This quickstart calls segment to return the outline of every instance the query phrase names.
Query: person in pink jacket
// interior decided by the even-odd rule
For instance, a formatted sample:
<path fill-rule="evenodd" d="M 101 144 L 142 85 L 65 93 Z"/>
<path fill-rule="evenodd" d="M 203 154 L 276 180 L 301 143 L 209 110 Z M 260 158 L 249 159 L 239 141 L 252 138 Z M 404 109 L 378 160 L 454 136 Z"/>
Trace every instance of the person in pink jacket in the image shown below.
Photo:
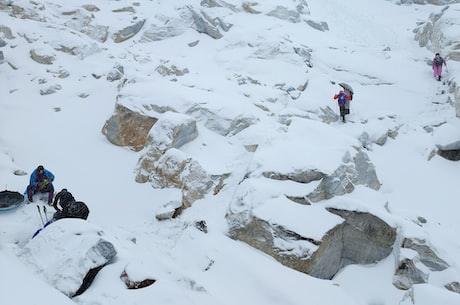
<path fill-rule="evenodd" d="M 447 67 L 445 59 L 441 57 L 439 53 L 436 53 L 434 58 L 432 62 L 432 68 L 434 72 L 434 76 L 439 82 L 441 79 L 442 69 L 442 65 L 446 66 Z"/>

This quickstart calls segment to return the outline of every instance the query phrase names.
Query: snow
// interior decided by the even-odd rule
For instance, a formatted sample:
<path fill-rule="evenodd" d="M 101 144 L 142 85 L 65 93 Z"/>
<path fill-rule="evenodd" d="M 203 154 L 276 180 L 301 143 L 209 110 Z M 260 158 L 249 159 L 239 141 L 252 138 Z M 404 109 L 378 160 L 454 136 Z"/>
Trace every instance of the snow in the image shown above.
<path fill-rule="evenodd" d="M 35 203 L 0 213 L 0 280 L 2 305 L 48 304 L 110 305 L 155 303 L 160 304 L 282 304 L 403 305 L 460 304 L 460 296 L 441 288 L 444 281 L 460 281 L 460 257 L 458 192 L 460 163 L 429 155 L 437 146 L 459 141 L 460 122 L 448 100 L 447 86 L 434 80 L 429 63 L 433 55 L 414 40 L 413 28 L 443 8 L 431 5 L 395 5 L 400 1 L 332 0 L 309 0 L 306 19 L 327 22 L 330 31 L 321 32 L 310 27 L 304 22 L 291 23 L 263 14 L 237 13 L 224 7 L 218 9 L 225 21 L 234 25 L 221 39 L 215 40 L 189 28 L 180 20 L 191 1 L 175 0 L 165 5 L 155 1 L 137 2 L 138 20 L 147 19 L 154 24 L 184 24 L 175 37 L 148 43 L 138 43 L 139 36 L 118 45 L 110 40 L 100 44 L 74 30 L 69 36 L 55 20 L 61 14 L 81 7 L 62 0 L 35 2 L 19 0 L 16 5 L 37 9 L 50 23 L 13 18 L 0 10 L 2 23 L 13 29 L 15 38 L 4 48 L 5 62 L 0 65 L 0 183 L 5 189 L 23 192 L 30 177 L 13 175 L 16 169 L 30 174 L 40 163 L 56 175 L 55 189 L 68 188 L 77 199 L 85 202 L 90 210 L 89 223 L 101 228 L 114 242 L 118 253 L 115 261 L 102 269 L 89 289 L 71 300 L 47 283 L 27 262 L 21 252 L 42 224 Z M 319 280 L 281 265 L 269 256 L 227 236 L 225 215 L 236 194 L 250 196 L 258 216 L 287 224 L 296 232 L 315 229 L 316 238 L 342 219 L 323 210 L 328 206 L 371 212 L 409 236 L 426 238 L 451 268 L 430 278 L 429 284 L 415 285 L 407 294 L 391 285 L 397 257 L 393 254 L 375 265 L 345 267 L 333 280 Z M 132 97 L 183 111 L 194 105 L 202 105 L 225 118 L 241 116 L 256 118 L 258 123 L 233 136 L 221 136 L 198 124 L 198 138 L 180 148 L 212 174 L 234 173 L 218 196 L 208 196 L 196 202 L 178 218 L 164 221 L 154 219 L 167 202 L 180 200 L 180 191 L 175 189 L 158 190 L 135 182 L 135 168 L 142 153 L 112 145 L 101 132 L 104 123 L 112 115 L 117 97 L 124 105 L 138 109 Z M 378 192 L 358 185 L 353 193 L 309 206 L 300 206 L 286 199 L 284 193 L 306 195 L 318 184 L 299 185 L 288 181 L 255 180 L 237 185 L 247 173 L 255 174 L 270 170 L 289 172 L 296 168 L 319 168 L 333 172 L 342 161 L 344 154 L 360 144 L 358 138 L 364 131 L 374 138 L 390 129 L 399 134 L 381 146 L 375 145 L 367 152 L 383 186 Z M 338 82 L 347 82 L 355 91 L 348 122 L 325 124 L 318 119 L 319 109 L 329 107 L 338 111 L 333 96 L 340 88 Z M 97 1 L 100 12 L 94 12 L 100 24 L 110 25 L 112 34 L 131 22 L 131 14 L 114 14 L 112 10 L 134 4 L 126 1 Z M 117 83 L 91 76 L 108 74 L 118 63 L 124 66 L 126 76 L 137 83 L 117 91 Z M 146 288 L 128 291 L 120 279 L 123 270 L 128 270 L 134 279 L 153 277 L 158 281 Z M 88 47 L 80 57 L 64 55 L 53 49 L 59 42 L 70 42 Z M 182 77 L 162 77 L 153 69 L 162 63 L 191 71 Z M 58 60 L 52 65 L 38 65 L 30 59 L 29 51 L 32 47 L 38 53 L 55 54 Z M 292 99 L 275 86 L 298 87 L 308 81 L 308 88 L 296 99 Z M 312 50 L 312 69 L 291 48 L 306 47 Z M 252 8 L 267 13 L 280 4 L 276 0 L 266 0 Z M 447 77 L 453 78 L 460 74 L 460 65 L 449 60 Z M 205 234 L 193 227 L 196 220 L 206 220 L 209 232 Z M 449 21 L 457 27 L 460 19 L 452 12 L 460 9 L 459 4 L 452 4 Z M 58 84 L 63 88 L 52 95 L 40 95 L 39 91 Z M 261 86 L 239 85 L 237 80 L 258 80 Z M 446 27 L 445 36 L 459 40 L 453 27 Z M 242 146 L 258 144 L 257 154 L 247 152 Z M 69 71 L 69 78 L 50 76 L 62 70 Z M 278 123 L 287 115 L 293 115 L 289 126 Z M 417 224 L 418 216 L 427 219 L 423 227 Z M 226 1 L 239 7 L 240 1 Z M 195 48 L 186 45 L 198 40 Z"/>

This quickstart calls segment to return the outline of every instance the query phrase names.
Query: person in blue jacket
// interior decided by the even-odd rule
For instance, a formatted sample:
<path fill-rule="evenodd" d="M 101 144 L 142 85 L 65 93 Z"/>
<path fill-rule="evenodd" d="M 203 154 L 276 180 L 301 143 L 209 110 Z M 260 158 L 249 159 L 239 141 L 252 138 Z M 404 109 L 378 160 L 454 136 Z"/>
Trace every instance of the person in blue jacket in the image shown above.
<path fill-rule="evenodd" d="M 54 187 L 52 183 L 55 177 L 53 173 L 44 168 L 43 165 L 39 165 L 32 173 L 30 177 L 30 181 L 27 190 L 27 194 L 29 202 L 33 202 L 33 195 L 39 192 L 42 193 L 48 193 L 48 204 L 52 204 L 54 193 Z"/>
<path fill-rule="evenodd" d="M 341 90 L 339 93 L 334 95 L 333 99 L 338 101 L 339 111 L 340 109 L 340 115 L 342 119 L 342 122 L 346 123 L 345 119 L 345 115 L 349 114 L 349 104 L 352 99 L 351 96 L 350 92 L 347 90 Z"/>

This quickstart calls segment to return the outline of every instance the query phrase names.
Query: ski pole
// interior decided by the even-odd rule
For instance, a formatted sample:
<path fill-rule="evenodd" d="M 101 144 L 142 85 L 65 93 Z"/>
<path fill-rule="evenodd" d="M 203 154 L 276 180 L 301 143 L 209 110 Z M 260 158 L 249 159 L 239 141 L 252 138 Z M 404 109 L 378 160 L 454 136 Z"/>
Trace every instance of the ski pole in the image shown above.
<path fill-rule="evenodd" d="M 46 222 L 48 222 L 48 220 L 46 206 L 43 206 L 43 214 L 44 212 Z"/>
<path fill-rule="evenodd" d="M 43 225 L 44 225 L 44 221 L 41 213 L 40 207 L 37 203 L 38 214 L 39 213 L 42 224 Z"/>

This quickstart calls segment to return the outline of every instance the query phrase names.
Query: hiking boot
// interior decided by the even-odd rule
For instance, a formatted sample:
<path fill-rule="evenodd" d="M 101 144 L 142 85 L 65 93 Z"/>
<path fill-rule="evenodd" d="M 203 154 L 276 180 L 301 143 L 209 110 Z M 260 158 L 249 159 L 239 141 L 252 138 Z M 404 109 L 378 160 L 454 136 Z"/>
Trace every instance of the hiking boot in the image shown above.
<path fill-rule="evenodd" d="M 441 81 L 441 76 L 438 76 L 438 79 L 436 80 Z"/>
<path fill-rule="evenodd" d="M 28 197 L 28 201 L 31 202 L 33 202 L 33 198 L 32 197 Z"/>

